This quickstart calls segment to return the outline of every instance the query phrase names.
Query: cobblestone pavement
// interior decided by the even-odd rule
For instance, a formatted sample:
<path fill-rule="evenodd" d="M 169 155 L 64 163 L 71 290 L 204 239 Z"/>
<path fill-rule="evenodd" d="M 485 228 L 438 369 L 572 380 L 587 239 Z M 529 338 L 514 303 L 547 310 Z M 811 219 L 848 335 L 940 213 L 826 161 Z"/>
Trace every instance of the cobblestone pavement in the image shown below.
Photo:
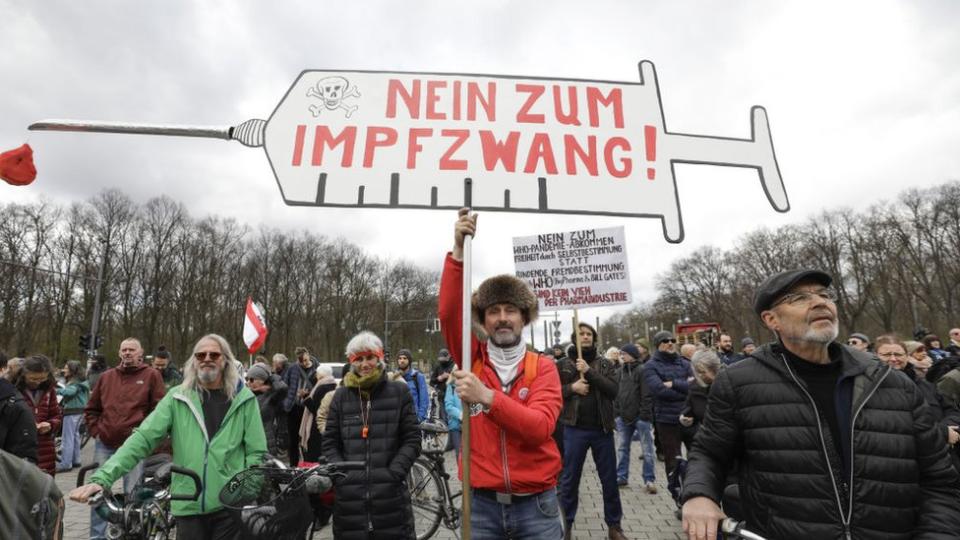
<path fill-rule="evenodd" d="M 664 540 L 683 539 L 680 523 L 674 516 L 674 504 L 666 488 L 666 480 L 662 462 L 657 462 L 657 482 L 659 493 L 651 496 L 645 492 L 640 481 L 641 462 L 638 458 L 640 444 L 634 444 L 631 471 L 632 484 L 620 490 L 624 514 L 622 526 L 627 537 L 633 539 L 651 539 Z M 579 508 L 573 536 L 578 539 L 598 539 L 606 537 L 606 527 L 603 521 L 603 504 L 600 486 L 592 460 L 588 455 L 581 483 Z M 65 540 L 87 540 L 89 533 L 89 510 L 87 506 L 67 501 L 65 512 Z M 76 485 L 77 475 L 74 471 L 57 475 L 56 482 L 65 495 Z M 451 489 L 457 493 L 461 487 L 456 479 L 455 463 L 451 452 L 446 462 L 448 470 L 452 472 Z M 434 538 L 442 540 L 454 539 L 458 537 L 442 526 Z M 84 450 L 82 455 L 84 464 L 92 461 L 93 449 L 92 442 Z M 315 539 L 332 539 L 332 531 L 328 528 L 315 535 Z"/>

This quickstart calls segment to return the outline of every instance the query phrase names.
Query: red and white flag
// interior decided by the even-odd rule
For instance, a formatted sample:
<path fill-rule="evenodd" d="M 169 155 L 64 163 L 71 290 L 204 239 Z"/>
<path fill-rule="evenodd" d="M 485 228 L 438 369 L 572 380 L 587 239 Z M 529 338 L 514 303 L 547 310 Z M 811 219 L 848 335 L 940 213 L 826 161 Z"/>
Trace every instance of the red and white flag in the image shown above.
<path fill-rule="evenodd" d="M 246 306 L 243 333 L 244 342 L 250 354 L 252 354 L 261 348 L 264 343 L 268 333 L 262 307 L 258 304 L 254 302 L 248 297 Z"/>

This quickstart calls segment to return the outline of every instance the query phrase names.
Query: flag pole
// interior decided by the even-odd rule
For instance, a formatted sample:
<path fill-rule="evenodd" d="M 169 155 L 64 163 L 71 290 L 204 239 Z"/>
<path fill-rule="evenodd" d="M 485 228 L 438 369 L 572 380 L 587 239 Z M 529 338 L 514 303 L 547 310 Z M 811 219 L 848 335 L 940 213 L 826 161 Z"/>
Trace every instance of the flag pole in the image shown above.
<path fill-rule="evenodd" d="M 471 307 L 472 287 L 471 277 L 472 265 L 472 235 L 465 235 L 463 245 L 462 319 L 461 368 L 468 373 L 472 373 L 472 359 L 471 342 L 472 330 L 471 319 L 472 311 Z M 462 514 L 461 528 L 462 540 L 471 540 L 471 509 L 472 505 L 471 478 L 471 434 L 470 409 L 469 405 L 462 408 L 461 438 L 462 494 Z"/>

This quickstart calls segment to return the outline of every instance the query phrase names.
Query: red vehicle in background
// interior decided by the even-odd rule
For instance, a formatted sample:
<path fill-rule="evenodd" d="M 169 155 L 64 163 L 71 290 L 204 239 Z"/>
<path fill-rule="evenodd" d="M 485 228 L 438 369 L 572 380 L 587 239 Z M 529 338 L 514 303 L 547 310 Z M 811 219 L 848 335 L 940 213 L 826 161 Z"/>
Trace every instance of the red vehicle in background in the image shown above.
<path fill-rule="evenodd" d="M 714 322 L 701 322 L 699 323 L 684 323 L 676 324 L 674 328 L 674 334 L 677 340 L 678 346 L 685 344 L 698 344 L 702 343 L 713 349 L 714 345 L 719 339 L 721 328 L 719 324 Z"/>

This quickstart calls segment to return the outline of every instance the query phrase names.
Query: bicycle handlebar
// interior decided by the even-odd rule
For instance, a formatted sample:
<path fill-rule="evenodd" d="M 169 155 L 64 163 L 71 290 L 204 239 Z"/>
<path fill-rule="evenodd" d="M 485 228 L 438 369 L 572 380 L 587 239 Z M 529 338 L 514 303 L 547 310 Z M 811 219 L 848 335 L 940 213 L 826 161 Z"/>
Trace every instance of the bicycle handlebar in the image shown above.
<path fill-rule="evenodd" d="M 81 467 L 78 472 L 77 483 L 76 487 L 80 487 L 85 484 L 84 480 L 87 472 L 91 470 L 95 469 L 99 467 L 99 463 L 95 462 L 88 465 Z"/>
<path fill-rule="evenodd" d="M 720 530 L 724 533 L 745 540 L 766 540 L 765 538 L 744 528 L 746 524 L 744 522 L 738 521 L 732 518 L 726 518 L 720 522 Z"/>
<path fill-rule="evenodd" d="M 190 469 L 173 465 L 170 469 L 172 472 L 184 475 L 189 477 L 194 481 L 195 490 L 192 495 L 171 495 L 169 500 L 174 501 L 192 501 L 197 499 L 200 495 L 203 488 L 201 480 L 195 471 Z"/>

